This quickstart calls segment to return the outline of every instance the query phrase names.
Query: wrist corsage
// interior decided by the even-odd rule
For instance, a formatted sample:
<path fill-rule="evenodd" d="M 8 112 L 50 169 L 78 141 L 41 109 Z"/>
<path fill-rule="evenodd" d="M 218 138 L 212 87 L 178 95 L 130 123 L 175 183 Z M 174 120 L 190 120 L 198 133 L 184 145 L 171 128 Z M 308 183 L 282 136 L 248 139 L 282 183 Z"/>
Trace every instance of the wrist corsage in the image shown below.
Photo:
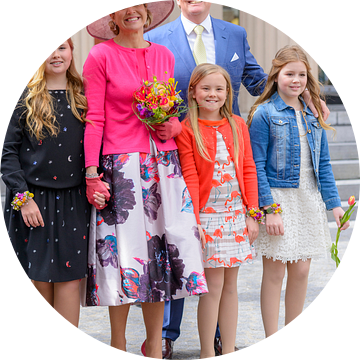
<path fill-rule="evenodd" d="M 19 211 L 21 207 L 27 203 L 28 201 L 34 197 L 34 194 L 29 192 L 30 191 L 26 191 L 23 193 L 17 193 L 14 198 L 12 202 L 11 201 L 11 206 L 12 206 L 14 210 Z"/>
<path fill-rule="evenodd" d="M 260 224 L 264 224 L 263 220 L 264 218 L 264 214 L 262 210 L 253 208 L 251 208 L 246 212 L 246 216 L 249 217 L 251 217 Z"/>
<path fill-rule="evenodd" d="M 280 204 L 275 203 L 273 204 L 269 207 L 266 209 L 264 209 L 265 216 L 267 214 L 273 214 L 282 213 L 282 209 L 280 205 Z"/>

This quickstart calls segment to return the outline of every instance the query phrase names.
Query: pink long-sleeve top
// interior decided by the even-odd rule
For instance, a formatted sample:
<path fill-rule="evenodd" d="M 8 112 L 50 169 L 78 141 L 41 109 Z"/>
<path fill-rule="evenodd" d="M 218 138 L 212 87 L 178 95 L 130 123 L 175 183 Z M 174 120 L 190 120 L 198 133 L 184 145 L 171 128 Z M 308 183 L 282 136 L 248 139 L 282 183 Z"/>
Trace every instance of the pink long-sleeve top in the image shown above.
<path fill-rule="evenodd" d="M 142 85 L 141 69 L 138 64 L 136 49 L 122 47 L 110 40 L 92 47 L 84 66 L 83 73 L 85 89 L 85 95 L 88 101 L 87 119 L 91 121 L 86 124 L 84 143 L 85 153 L 85 166 L 99 166 L 99 156 L 101 144 L 103 144 L 102 155 L 138 152 L 150 153 L 150 133 L 159 151 L 173 150 L 178 149 L 173 138 L 165 142 L 161 142 L 153 131 L 149 131 L 133 112 L 133 92 Z M 150 47 L 146 48 L 144 52 L 147 80 L 151 80 L 154 75 L 159 79 L 167 80 L 173 76 L 174 64 L 174 56 L 166 47 L 152 43 Z"/>

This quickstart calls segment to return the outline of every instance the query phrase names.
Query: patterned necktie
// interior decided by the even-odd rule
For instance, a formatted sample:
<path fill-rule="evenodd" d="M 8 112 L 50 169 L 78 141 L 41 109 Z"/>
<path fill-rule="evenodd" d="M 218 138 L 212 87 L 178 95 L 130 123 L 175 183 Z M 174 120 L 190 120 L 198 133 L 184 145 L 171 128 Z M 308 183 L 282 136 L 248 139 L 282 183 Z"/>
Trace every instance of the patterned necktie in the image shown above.
<path fill-rule="evenodd" d="M 205 46 L 202 39 L 202 33 L 204 29 L 204 27 L 200 25 L 197 25 L 194 29 L 194 31 L 197 35 L 194 46 L 194 58 L 197 65 L 208 62 L 207 61 L 206 52 Z"/>

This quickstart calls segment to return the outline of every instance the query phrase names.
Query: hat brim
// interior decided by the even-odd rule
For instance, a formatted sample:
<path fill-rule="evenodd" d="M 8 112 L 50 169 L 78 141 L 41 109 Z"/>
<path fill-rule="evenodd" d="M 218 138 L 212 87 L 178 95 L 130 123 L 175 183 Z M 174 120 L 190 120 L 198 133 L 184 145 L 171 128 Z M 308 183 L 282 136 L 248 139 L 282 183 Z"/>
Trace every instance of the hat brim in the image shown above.
<path fill-rule="evenodd" d="M 169 1 L 162 1 L 147 3 L 147 7 L 150 11 L 152 13 L 153 19 L 150 26 L 144 29 L 144 33 L 156 27 L 160 24 L 170 15 L 174 8 L 174 0 Z M 115 34 L 110 30 L 109 23 L 113 19 L 108 15 L 94 22 L 86 27 L 89 34 L 93 37 L 103 40 L 108 40 L 114 38 Z"/>

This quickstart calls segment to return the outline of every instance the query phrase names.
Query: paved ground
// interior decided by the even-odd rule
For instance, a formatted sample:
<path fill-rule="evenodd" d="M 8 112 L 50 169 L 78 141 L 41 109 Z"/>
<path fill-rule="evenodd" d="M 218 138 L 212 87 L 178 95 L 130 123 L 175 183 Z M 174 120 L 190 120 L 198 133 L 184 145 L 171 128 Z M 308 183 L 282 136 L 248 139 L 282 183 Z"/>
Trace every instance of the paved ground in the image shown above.
<path fill-rule="evenodd" d="M 264 339 L 264 333 L 261 318 L 259 296 L 262 271 L 261 261 L 257 260 L 251 265 L 244 266 L 240 269 L 238 281 L 239 315 L 236 343 L 241 350 Z M 196 313 L 198 298 L 194 296 L 186 299 L 184 315 L 181 330 L 181 336 L 176 342 L 174 348 L 174 359 L 194 359 L 199 358 L 200 347 L 197 330 Z M 106 306 L 96 308 L 81 308 L 80 329 L 94 338 L 106 344 L 110 344 L 110 328 L 108 314 Z M 334 261 L 330 260 L 313 261 L 310 272 L 307 296 L 305 304 L 305 309 L 316 298 L 328 282 L 336 269 Z M 134 354 L 141 355 L 140 346 L 145 337 L 145 331 L 143 323 L 141 309 L 134 305 L 130 310 L 127 327 L 127 336 L 128 351 Z M 342 258 L 352 233 L 352 228 L 342 234 L 339 243 L 340 260 Z M 282 296 L 279 328 L 283 328 L 284 318 L 284 290 Z M 331 229 L 333 239 L 335 239 L 336 229 Z"/>

